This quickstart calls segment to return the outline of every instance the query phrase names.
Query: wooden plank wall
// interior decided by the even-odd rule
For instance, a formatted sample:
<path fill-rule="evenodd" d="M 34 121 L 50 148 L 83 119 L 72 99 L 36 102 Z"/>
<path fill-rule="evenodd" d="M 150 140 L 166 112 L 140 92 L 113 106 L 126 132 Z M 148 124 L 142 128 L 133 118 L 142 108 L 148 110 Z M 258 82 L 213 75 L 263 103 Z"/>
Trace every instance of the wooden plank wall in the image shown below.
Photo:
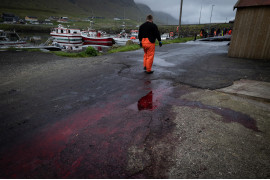
<path fill-rule="evenodd" d="M 253 59 L 265 59 L 270 60 L 270 6 L 266 6 L 262 7 L 258 7 L 238 8 L 236 15 L 236 17 L 232 35 L 231 44 L 229 48 L 229 54 L 228 52 L 229 57 L 233 57 Z"/>

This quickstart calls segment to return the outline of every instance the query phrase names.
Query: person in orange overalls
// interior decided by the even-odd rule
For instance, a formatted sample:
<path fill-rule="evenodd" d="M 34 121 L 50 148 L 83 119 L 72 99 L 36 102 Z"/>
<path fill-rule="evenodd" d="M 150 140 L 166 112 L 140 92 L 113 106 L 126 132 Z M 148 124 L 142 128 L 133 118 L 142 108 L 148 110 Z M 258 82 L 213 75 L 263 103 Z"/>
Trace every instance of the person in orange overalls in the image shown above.
<path fill-rule="evenodd" d="M 153 23 L 153 17 L 152 15 L 148 15 L 146 19 L 146 22 L 140 26 L 139 31 L 139 35 L 140 46 L 143 47 L 144 51 L 144 69 L 147 74 L 152 74 L 154 71 L 151 70 L 154 58 L 155 52 L 155 44 L 156 38 L 159 42 L 159 45 L 161 48 L 162 44 L 160 34 L 156 24 Z"/>

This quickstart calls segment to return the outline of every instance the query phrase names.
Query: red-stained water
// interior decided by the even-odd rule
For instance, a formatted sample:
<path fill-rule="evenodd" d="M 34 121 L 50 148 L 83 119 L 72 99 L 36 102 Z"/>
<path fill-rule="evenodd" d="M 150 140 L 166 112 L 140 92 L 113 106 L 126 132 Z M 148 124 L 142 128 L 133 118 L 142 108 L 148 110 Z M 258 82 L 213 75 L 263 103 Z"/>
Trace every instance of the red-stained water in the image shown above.
<path fill-rule="evenodd" d="M 2 154 L 0 165 L 1 172 L 0 178 L 126 178 L 131 176 L 126 170 L 128 159 L 128 150 L 130 146 L 135 145 L 142 146 L 149 132 L 149 123 L 152 119 L 148 116 L 144 116 L 145 113 L 158 115 L 159 108 L 166 105 L 187 106 L 194 108 L 207 109 L 221 115 L 224 122 L 237 122 L 250 129 L 258 131 L 255 120 L 244 114 L 227 109 L 210 106 L 196 102 L 169 97 L 173 89 L 169 84 L 159 84 L 155 87 L 149 80 L 144 83 L 145 95 L 137 100 L 130 102 L 125 99 L 121 99 L 118 94 L 109 102 L 93 106 L 83 111 L 77 112 L 67 118 L 46 127 L 31 139 L 22 143 Z M 137 97 L 136 92 L 126 92 L 125 96 Z M 159 114 L 169 113 L 163 111 Z M 143 177 L 143 175 L 137 174 L 137 176 Z"/>
<path fill-rule="evenodd" d="M 1 162 L 0 167 L 5 169 L 5 175 L 2 177 L 9 177 L 18 178 L 30 176 L 31 177 L 30 173 L 41 166 L 43 162 L 50 161 L 61 152 L 65 148 L 71 137 L 76 136 L 85 127 L 90 126 L 94 124 L 103 117 L 109 116 L 114 109 L 115 103 L 108 103 L 106 106 L 93 108 L 82 112 L 77 113 L 66 119 L 49 126 L 45 128 L 31 140 L 19 145 L 15 148 L 6 153 Z M 70 170 L 65 170 L 55 176 L 60 177 L 67 177 L 67 175 L 71 170 L 74 171 L 79 165 L 83 157 L 80 157 L 73 162 Z M 58 162 L 54 162 L 56 168 L 61 169 L 61 162 L 56 161 Z"/>
<path fill-rule="evenodd" d="M 31 139 L 16 145 L 16 147 L 4 153 L 4 157 L 1 158 L 0 166 L 1 170 L 0 178 L 80 178 L 78 177 L 87 178 L 123 178 L 129 176 L 125 173 L 127 162 L 127 152 L 130 145 L 142 143 L 149 132 L 148 124 L 151 119 L 147 117 L 140 117 L 138 110 L 134 111 L 122 107 L 127 102 L 116 97 L 114 101 L 97 105 L 83 111 L 80 111 L 70 116 L 44 128 Z M 153 110 L 160 106 L 164 95 L 171 92 L 162 84 L 139 100 L 138 107 L 141 110 Z M 148 89 L 151 89 L 151 80 L 145 83 Z M 129 93 L 134 94 L 134 92 L 129 92 Z M 48 172 L 53 170 L 53 173 Z"/>
<path fill-rule="evenodd" d="M 138 102 L 138 109 L 139 111 L 144 110 L 153 110 L 157 107 L 155 106 L 153 106 L 153 94 L 151 90 L 147 95 L 141 98 Z"/>

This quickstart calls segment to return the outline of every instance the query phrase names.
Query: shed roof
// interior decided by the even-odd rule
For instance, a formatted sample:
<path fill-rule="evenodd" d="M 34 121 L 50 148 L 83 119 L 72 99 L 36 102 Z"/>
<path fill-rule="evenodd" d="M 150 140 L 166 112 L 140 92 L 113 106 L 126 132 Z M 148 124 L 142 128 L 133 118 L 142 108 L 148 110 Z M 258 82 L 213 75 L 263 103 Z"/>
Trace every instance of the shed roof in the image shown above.
<path fill-rule="evenodd" d="M 270 6 L 270 0 L 237 0 L 239 1 L 235 4 L 234 8 L 240 8 L 247 7 L 262 6 Z"/>

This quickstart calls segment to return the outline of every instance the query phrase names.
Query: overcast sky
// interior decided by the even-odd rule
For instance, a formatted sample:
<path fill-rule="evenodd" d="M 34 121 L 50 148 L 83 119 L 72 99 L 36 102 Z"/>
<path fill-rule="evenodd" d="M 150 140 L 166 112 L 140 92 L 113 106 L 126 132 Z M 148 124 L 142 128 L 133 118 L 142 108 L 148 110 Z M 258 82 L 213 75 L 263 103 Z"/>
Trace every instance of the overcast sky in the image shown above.
<path fill-rule="evenodd" d="M 238 0 L 183 0 L 183 7 L 182 22 L 186 24 L 198 24 L 200 15 L 201 6 L 202 4 L 201 19 L 201 23 L 209 23 L 210 21 L 211 12 L 212 8 L 212 5 L 216 5 L 213 7 L 212 22 L 225 22 L 227 17 L 227 22 L 234 19 L 236 11 L 237 10 L 233 11 L 233 8 L 237 1 Z M 148 5 L 153 11 L 160 11 L 168 13 L 174 17 L 178 20 L 179 19 L 180 5 L 180 0 L 133 0 L 137 3 L 140 3 Z"/>

